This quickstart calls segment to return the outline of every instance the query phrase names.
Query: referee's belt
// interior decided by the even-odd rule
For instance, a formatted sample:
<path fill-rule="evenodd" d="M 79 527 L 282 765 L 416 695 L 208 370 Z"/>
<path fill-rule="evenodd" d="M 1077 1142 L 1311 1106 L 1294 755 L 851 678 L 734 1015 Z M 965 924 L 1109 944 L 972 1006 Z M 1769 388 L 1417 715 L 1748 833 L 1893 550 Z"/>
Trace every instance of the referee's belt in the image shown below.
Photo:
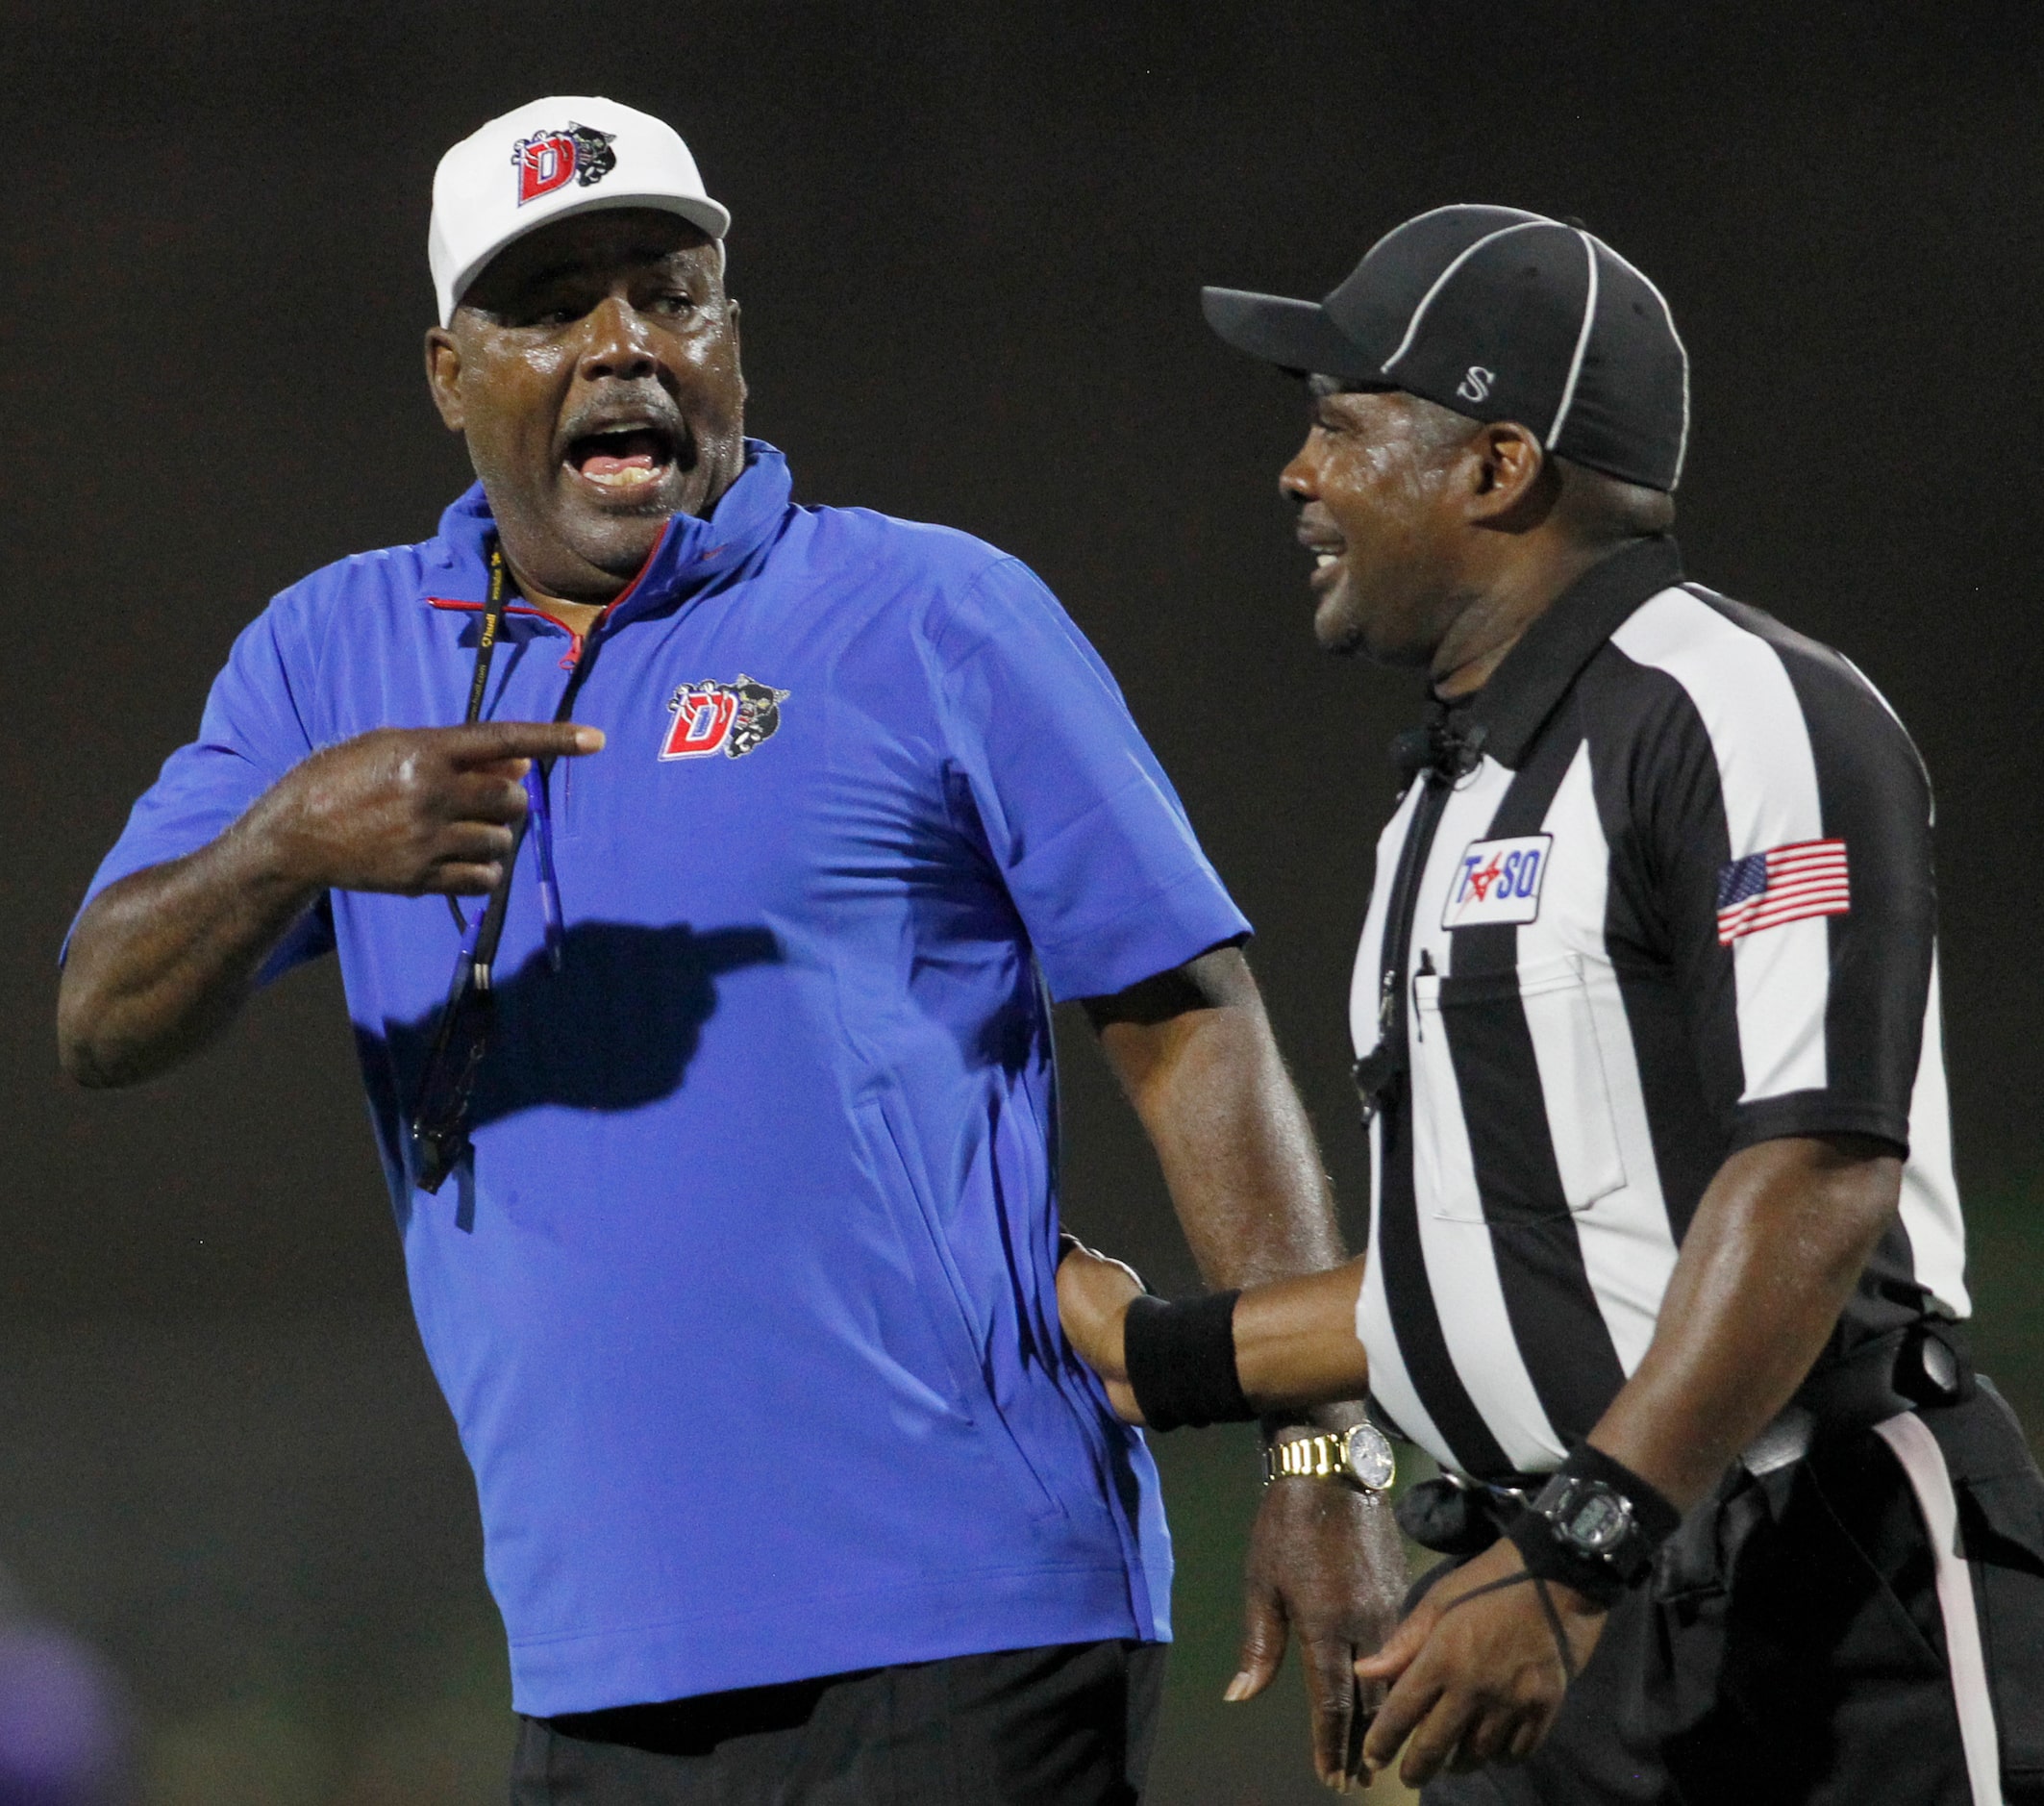
<path fill-rule="evenodd" d="M 1821 1360 L 1783 1410 L 1742 1453 L 1741 1464 L 1756 1477 L 1802 1459 L 1813 1442 L 1843 1432 L 1866 1430 L 1902 1413 L 1959 1403 L 1973 1396 L 1977 1389 L 1975 1367 L 1959 1325 L 1949 1318 L 1928 1317 L 1872 1339 L 1843 1354 Z"/>
<path fill-rule="evenodd" d="M 1977 1391 L 1974 1365 L 1958 1326 L 1947 1318 L 1927 1318 L 1871 1339 L 1847 1352 L 1822 1359 L 1781 1413 L 1741 1453 L 1738 1464 L 1757 1477 L 1801 1461 L 1816 1442 L 1870 1428 L 1904 1412 L 1962 1402 Z M 1505 1473 L 1465 1480 L 1446 1473 L 1408 1491 L 1397 1508 L 1402 1529 L 1418 1544 L 1446 1554 L 1469 1555 L 1488 1546 L 1548 1481 L 1545 1473 Z"/>

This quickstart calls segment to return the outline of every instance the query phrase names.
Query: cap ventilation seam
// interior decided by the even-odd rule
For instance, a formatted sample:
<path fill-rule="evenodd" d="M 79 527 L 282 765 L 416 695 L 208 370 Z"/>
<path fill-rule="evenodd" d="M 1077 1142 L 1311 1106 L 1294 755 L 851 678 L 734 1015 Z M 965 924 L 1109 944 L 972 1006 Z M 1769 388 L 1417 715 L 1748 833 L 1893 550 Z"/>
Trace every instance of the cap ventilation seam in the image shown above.
<path fill-rule="evenodd" d="M 1542 217 L 1516 222 L 1489 233 L 1476 240 L 1456 257 L 1433 282 L 1416 306 L 1403 339 L 1392 354 L 1380 367 L 1380 374 L 1388 375 L 1390 370 L 1410 349 L 1426 313 L 1441 290 L 1462 265 L 1480 250 L 1496 239 L 1515 232 L 1538 226 L 1558 226 L 1558 222 Z"/>
<path fill-rule="evenodd" d="M 1586 233 L 1578 229 L 1576 235 L 1583 245 L 1588 261 L 1587 287 L 1583 319 L 1573 356 L 1556 415 L 1546 437 L 1548 450 L 1558 453 L 1558 439 L 1572 405 L 1593 328 L 1599 296 L 1599 278 L 1595 244 Z"/>

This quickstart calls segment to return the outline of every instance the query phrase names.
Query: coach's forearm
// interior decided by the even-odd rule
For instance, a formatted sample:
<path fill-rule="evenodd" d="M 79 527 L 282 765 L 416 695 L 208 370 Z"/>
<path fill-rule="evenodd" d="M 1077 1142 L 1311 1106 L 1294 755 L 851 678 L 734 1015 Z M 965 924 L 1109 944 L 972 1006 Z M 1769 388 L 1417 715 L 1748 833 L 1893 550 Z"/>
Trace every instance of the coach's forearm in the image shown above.
<path fill-rule="evenodd" d="M 1355 1422 L 1368 1379 L 1355 1327 L 1358 1270 L 1326 1271 L 1342 1266 L 1343 1246 L 1320 1149 L 1280 1054 L 1247 961 L 1234 947 L 1224 947 L 1113 998 L 1093 998 L 1087 1006 L 1107 1056 L 1150 1137 L 1201 1274 L 1211 1287 L 1265 1287 L 1270 1280 L 1286 1280 L 1268 1294 L 1247 1291 L 1235 1307 L 1236 1367 L 1249 1396 L 1274 1415 L 1318 1402 L 1315 1417 L 1332 1425 Z"/>
<path fill-rule="evenodd" d="M 97 896 L 79 923 L 67 951 L 57 1006 L 59 1049 L 62 1068 L 77 1083 L 97 1088 L 133 1084 L 166 1070 L 201 1048 L 224 1028 L 246 999 L 268 956 L 320 894 L 322 887 L 289 871 L 257 823 L 245 820 L 195 854 L 132 874 Z"/>
<path fill-rule="evenodd" d="M 1728 1160 L 1707 1189 L 1686 1234 L 1647 1354 L 1588 1439 L 1686 1510 L 1708 1492 L 1741 1449 L 1787 1404 L 1821 1352 L 1900 1199 L 1901 1162 L 1881 1143 L 1851 1138 L 1786 1138 L 1744 1149 Z"/>
<path fill-rule="evenodd" d="M 189 1055 L 220 1031 L 244 1000 L 269 954 L 322 891 L 336 890 L 401 894 L 486 895 L 497 888 L 516 852 L 516 830 L 527 808 L 526 775 L 535 760 L 583 757 L 602 750 L 601 731 L 570 722 L 498 720 L 447 728 L 378 729 L 321 748 L 284 774 L 217 840 L 190 856 L 135 874 L 97 897 L 73 937 L 60 996 L 59 1045 L 64 1069 L 87 1086 L 113 1086 L 148 1078 Z"/>
<path fill-rule="evenodd" d="M 1114 997 L 1087 1002 L 1105 1052 L 1153 1142 L 1192 1253 L 1209 1288 L 1239 1287 L 1336 1266 L 1344 1258 L 1330 1190 L 1314 1137 L 1275 1043 L 1258 989 L 1239 951 L 1230 946 Z"/>

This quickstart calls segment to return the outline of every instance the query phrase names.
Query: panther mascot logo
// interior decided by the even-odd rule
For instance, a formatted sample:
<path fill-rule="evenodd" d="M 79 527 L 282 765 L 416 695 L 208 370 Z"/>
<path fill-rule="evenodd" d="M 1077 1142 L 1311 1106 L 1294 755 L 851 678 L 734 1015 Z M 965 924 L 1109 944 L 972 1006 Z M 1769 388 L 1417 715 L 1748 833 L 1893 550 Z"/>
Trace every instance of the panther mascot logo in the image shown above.
<path fill-rule="evenodd" d="M 760 683 L 740 672 L 735 689 L 737 704 L 736 713 L 724 749 L 729 757 L 736 758 L 753 750 L 776 733 L 780 725 L 780 705 L 791 692 Z"/>
<path fill-rule="evenodd" d="M 518 202 L 520 206 L 563 188 L 571 180 L 584 187 L 590 187 L 615 169 L 616 156 L 611 146 L 615 137 L 571 121 L 564 129 L 539 132 L 513 144 L 511 161 L 518 175 Z"/>
<path fill-rule="evenodd" d="M 679 686 L 666 705 L 673 717 L 660 754 L 662 760 L 704 757 L 720 751 L 733 760 L 755 750 L 779 730 L 781 705 L 791 692 L 756 681 L 741 672 L 735 684 L 708 681 Z"/>

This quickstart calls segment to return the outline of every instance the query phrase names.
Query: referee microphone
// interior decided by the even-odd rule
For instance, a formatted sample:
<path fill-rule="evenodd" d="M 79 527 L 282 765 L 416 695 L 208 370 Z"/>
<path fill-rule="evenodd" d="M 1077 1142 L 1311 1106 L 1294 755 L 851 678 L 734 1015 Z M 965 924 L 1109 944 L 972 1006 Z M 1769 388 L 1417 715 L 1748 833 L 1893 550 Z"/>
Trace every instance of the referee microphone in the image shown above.
<path fill-rule="evenodd" d="M 1409 939 L 1414 896 L 1433 836 L 1449 792 L 1480 765 L 1488 726 L 1470 718 L 1470 711 L 1433 698 L 1427 722 L 1397 734 L 1390 745 L 1390 758 L 1408 789 L 1415 780 L 1424 780 L 1428 790 L 1420 805 L 1420 821 L 1407 837 L 1394 881 L 1386 928 L 1378 1041 L 1372 1050 L 1355 1063 L 1352 1075 L 1366 1124 L 1385 1104 L 1405 1075 L 1407 1064 L 1403 973 Z"/>

